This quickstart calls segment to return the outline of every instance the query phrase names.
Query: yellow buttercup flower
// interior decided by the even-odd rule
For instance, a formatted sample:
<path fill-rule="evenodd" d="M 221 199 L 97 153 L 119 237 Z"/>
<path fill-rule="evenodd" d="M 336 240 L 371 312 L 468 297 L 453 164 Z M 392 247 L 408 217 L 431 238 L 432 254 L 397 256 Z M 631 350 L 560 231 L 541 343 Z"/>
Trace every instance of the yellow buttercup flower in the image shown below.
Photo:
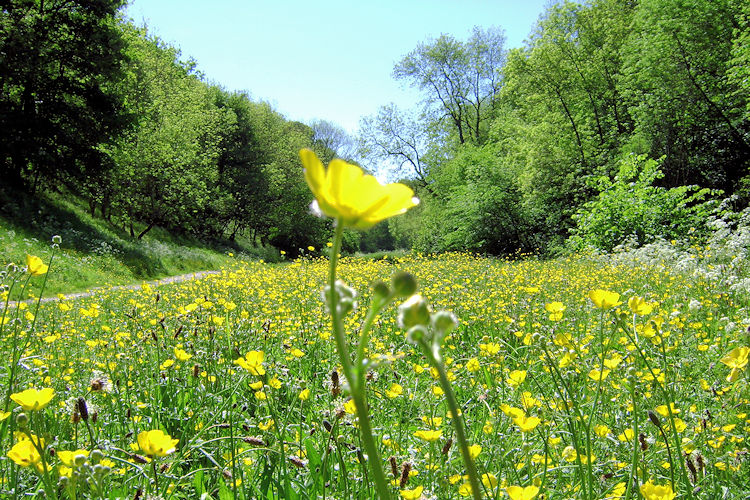
<path fill-rule="evenodd" d="M 747 366 L 750 355 L 750 348 L 742 346 L 743 347 L 737 347 L 733 349 L 723 357 L 721 358 L 721 362 L 730 368 L 737 369 L 743 369 Z"/>
<path fill-rule="evenodd" d="M 158 430 L 144 431 L 138 434 L 137 441 L 139 449 L 145 454 L 152 457 L 162 457 L 174 452 L 179 439 L 172 439 L 170 435 L 162 431 Z"/>
<path fill-rule="evenodd" d="M 640 486 L 640 492 L 646 500 L 671 500 L 676 497 L 676 493 L 672 489 L 671 485 L 656 485 L 650 479 L 648 482 Z"/>
<path fill-rule="evenodd" d="M 430 442 L 436 441 L 438 439 L 442 436 L 442 430 L 419 430 L 414 432 L 414 436 L 425 441 Z"/>
<path fill-rule="evenodd" d="M 27 467 L 37 463 L 42 459 L 32 440 L 24 440 L 16 443 L 6 455 L 13 460 L 18 466 Z"/>
<path fill-rule="evenodd" d="M 621 304 L 619 293 L 599 289 L 589 291 L 589 297 L 595 305 L 598 308 L 606 310 L 610 309 Z"/>
<path fill-rule="evenodd" d="M 75 458 L 80 455 L 87 457 L 90 455 L 88 450 L 79 449 L 74 451 L 67 451 L 63 450 L 61 451 L 57 451 L 57 456 L 64 465 L 70 468 L 75 467 Z"/>
<path fill-rule="evenodd" d="M 29 273 L 33 276 L 37 276 L 45 274 L 48 270 L 48 266 L 39 257 L 27 254 L 26 257 L 26 262 Z"/>
<path fill-rule="evenodd" d="M 651 313 L 653 309 L 653 304 L 648 303 L 643 297 L 637 296 L 632 296 L 628 301 L 628 305 L 631 310 L 634 314 L 643 316 Z"/>
<path fill-rule="evenodd" d="M 364 174 L 361 168 L 339 159 L 332 160 L 326 169 L 313 151 L 304 148 L 300 153 L 306 181 L 316 199 L 313 208 L 332 218 L 341 219 L 345 227 L 360 229 L 366 229 L 383 220 L 403 213 L 419 203 L 412 189 L 405 185 L 398 183 L 383 185 L 373 176 Z"/>
<path fill-rule="evenodd" d="M 566 309 L 566 306 L 561 302 L 558 301 L 545 304 L 545 310 L 550 313 L 549 318 L 552 321 L 558 321 L 563 318 L 563 313 Z"/>
<path fill-rule="evenodd" d="M 266 373 L 263 367 L 264 355 L 264 351 L 249 351 L 244 358 L 238 358 L 233 362 L 254 375 L 263 375 Z"/>
<path fill-rule="evenodd" d="M 510 486 L 506 488 L 506 492 L 511 500 L 529 500 L 533 499 L 537 495 L 539 491 L 538 487 L 534 485 L 524 487 L 518 486 Z"/>
<path fill-rule="evenodd" d="M 423 486 L 417 486 L 416 488 L 407 490 L 401 490 L 400 495 L 403 499 L 408 500 L 415 500 L 419 499 L 422 495 L 423 490 Z"/>
<path fill-rule="evenodd" d="M 39 390 L 31 388 L 18 393 L 14 393 L 10 396 L 12 400 L 22 407 L 24 411 L 31 411 L 40 410 L 46 407 L 50 402 L 54 396 L 54 390 L 51 388 L 47 388 Z"/>

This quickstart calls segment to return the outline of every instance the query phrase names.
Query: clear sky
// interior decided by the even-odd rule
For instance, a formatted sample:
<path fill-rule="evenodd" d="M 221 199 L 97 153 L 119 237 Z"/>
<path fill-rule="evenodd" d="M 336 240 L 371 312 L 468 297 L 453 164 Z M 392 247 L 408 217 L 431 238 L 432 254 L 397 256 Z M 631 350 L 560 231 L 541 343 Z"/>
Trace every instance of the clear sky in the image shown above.
<path fill-rule="evenodd" d="M 183 59 L 194 58 L 207 79 L 229 90 L 247 90 L 254 100 L 266 100 L 288 118 L 308 123 L 314 119 L 330 120 L 355 134 L 360 117 L 374 114 L 380 106 L 393 102 L 406 109 L 418 105 L 419 95 L 391 77 L 393 65 L 420 43 L 445 33 L 462 40 L 468 39 L 473 26 L 500 26 L 506 30 L 507 47 L 520 47 L 549 0 L 262 0 L 130 0 L 125 13 L 138 24 L 147 23 L 151 33 L 182 50 Z"/>

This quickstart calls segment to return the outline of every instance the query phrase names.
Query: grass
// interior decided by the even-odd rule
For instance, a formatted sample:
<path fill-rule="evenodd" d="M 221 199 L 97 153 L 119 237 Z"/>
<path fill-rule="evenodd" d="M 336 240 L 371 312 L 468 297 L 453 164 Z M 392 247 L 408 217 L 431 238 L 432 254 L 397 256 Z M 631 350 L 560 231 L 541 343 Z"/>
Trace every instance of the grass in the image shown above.
<path fill-rule="evenodd" d="M 138 493 L 177 498 L 373 498 L 374 491 L 357 429 L 357 418 L 342 381 L 329 321 L 320 297 L 328 262 L 324 259 L 303 259 L 281 266 L 237 262 L 220 274 L 194 282 L 128 290 L 103 290 L 83 299 L 8 309 L 0 335 L 0 376 L 7 391 L 0 415 L 0 496 L 83 498 L 133 498 Z M 359 307 L 345 317 L 346 331 L 355 332 L 367 312 L 371 283 L 405 269 L 416 276 L 431 307 L 454 311 L 461 324 L 442 344 L 443 362 L 465 419 L 486 498 L 631 498 L 666 499 L 672 490 L 684 498 L 745 498 L 750 492 L 750 465 L 747 460 L 748 400 L 746 300 L 701 281 L 652 267 L 609 265 L 605 260 L 577 257 L 543 262 L 531 259 L 514 263 L 462 254 L 404 256 L 381 259 L 343 258 L 338 276 L 358 291 Z M 407 341 L 392 306 L 379 316 L 369 337 L 367 391 L 373 429 L 395 496 L 449 499 L 468 495 L 464 466 L 456 446 L 444 395 L 423 354 Z M 7 396 L 30 387 L 55 389 L 54 397 L 44 409 L 27 412 Z M 28 434 L 45 438 L 35 465 L 21 466 L 7 456 Z M 603 310 L 589 296 L 596 288 L 619 293 L 619 305 Z M 65 450 L 89 456 L 65 466 Z M 4 278 L 21 288 L 27 276 L 17 273 Z M 145 433 L 159 429 L 171 437 Z"/>
<path fill-rule="evenodd" d="M 23 265 L 26 254 L 37 255 L 48 261 L 51 252 L 50 243 L 54 234 L 61 237 L 60 251 L 55 258 L 55 273 L 51 275 L 47 284 L 47 293 L 52 294 L 76 292 L 103 285 L 120 285 L 203 270 L 218 269 L 240 259 L 278 259 L 275 251 L 254 248 L 247 241 L 231 242 L 205 242 L 169 233 L 156 227 L 141 240 L 131 238 L 126 231 L 100 218 L 93 218 L 75 199 L 67 200 L 59 195 L 33 198 L 16 193 L 11 194 L 0 190 L 0 263 L 4 267 L 10 263 Z M 27 296 L 35 296 L 39 291 L 39 283 L 34 279 L 26 290 Z"/>

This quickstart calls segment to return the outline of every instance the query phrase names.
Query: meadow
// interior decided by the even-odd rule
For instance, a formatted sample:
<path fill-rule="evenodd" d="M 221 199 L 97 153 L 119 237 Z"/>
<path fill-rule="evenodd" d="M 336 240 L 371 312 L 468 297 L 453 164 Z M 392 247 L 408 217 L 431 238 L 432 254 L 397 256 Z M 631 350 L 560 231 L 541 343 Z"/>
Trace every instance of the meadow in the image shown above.
<path fill-rule="evenodd" d="M 0 415 L 0 496 L 11 498 L 372 498 L 376 495 L 361 442 L 356 411 L 347 391 L 321 290 L 327 278 L 328 259 L 305 257 L 284 264 L 240 263 L 198 281 L 132 290 L 102 290 L 82 299 L 5 306 L 0 324 L 0 376 L 4 382 Z M 409 255 L 372 260 L 345 257 L 339 261 L 338 276 L 358 293 L 344 321 L 351 343 L 364 320 L 376 280 L 387 282 L 399 270 L 416 276 L 420 293 L 434 309 L 453 311 L 460 324 L 441 341 L 442 361 L 461 410 L 485 498 L 745 498 L 750 494 L 746 434 L 750 427 L 747 367 L 749 338 L 746 295 L 730 293 L 712 283 L 653 266 L 614 264 L 605 257 L 572 257 L 543 261 L 532 258 L 509 261 L 453 252 L 437 256 Z M 393 304 L 375 319 L 367 348 L 366 388 L 372 426 L 393 497 L 459 499 L 472 494 L 438 374 L 400 328 Z M 4 274 L 5 285 L 19 287 L 46 279 L 18 268 Z"/>

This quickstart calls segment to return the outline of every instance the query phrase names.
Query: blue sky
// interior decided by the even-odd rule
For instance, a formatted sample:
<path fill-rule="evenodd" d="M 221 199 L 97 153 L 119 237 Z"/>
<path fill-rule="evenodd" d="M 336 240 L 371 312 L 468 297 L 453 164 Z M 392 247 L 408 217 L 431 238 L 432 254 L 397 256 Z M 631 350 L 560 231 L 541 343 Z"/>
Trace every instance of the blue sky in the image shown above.
<path fill-rule="evenodd" d="M 419 94 L 391 78 L 392 66 L 419 43 L 446 33 L 463 40 L 469 37 L 472 26 L 500 26 L 505 29 L 508 47 L 520 47 L 549 0 L 373 0 L 369 1 L 233 0 L 130 0 L 125 13 L 138 24 L 146 23 L 152 33 L 182 50 L 183 59 L 194 58 L 207 79 L 230 90 L 247 90 L 253 99 L 267 101 L 288 118 L 308 123 L 314 119 L 330 120 L 355 134 L 360 117 L 374 114 L 379 106 L 393 102 L 406 109 L 418 106 Z"/>

